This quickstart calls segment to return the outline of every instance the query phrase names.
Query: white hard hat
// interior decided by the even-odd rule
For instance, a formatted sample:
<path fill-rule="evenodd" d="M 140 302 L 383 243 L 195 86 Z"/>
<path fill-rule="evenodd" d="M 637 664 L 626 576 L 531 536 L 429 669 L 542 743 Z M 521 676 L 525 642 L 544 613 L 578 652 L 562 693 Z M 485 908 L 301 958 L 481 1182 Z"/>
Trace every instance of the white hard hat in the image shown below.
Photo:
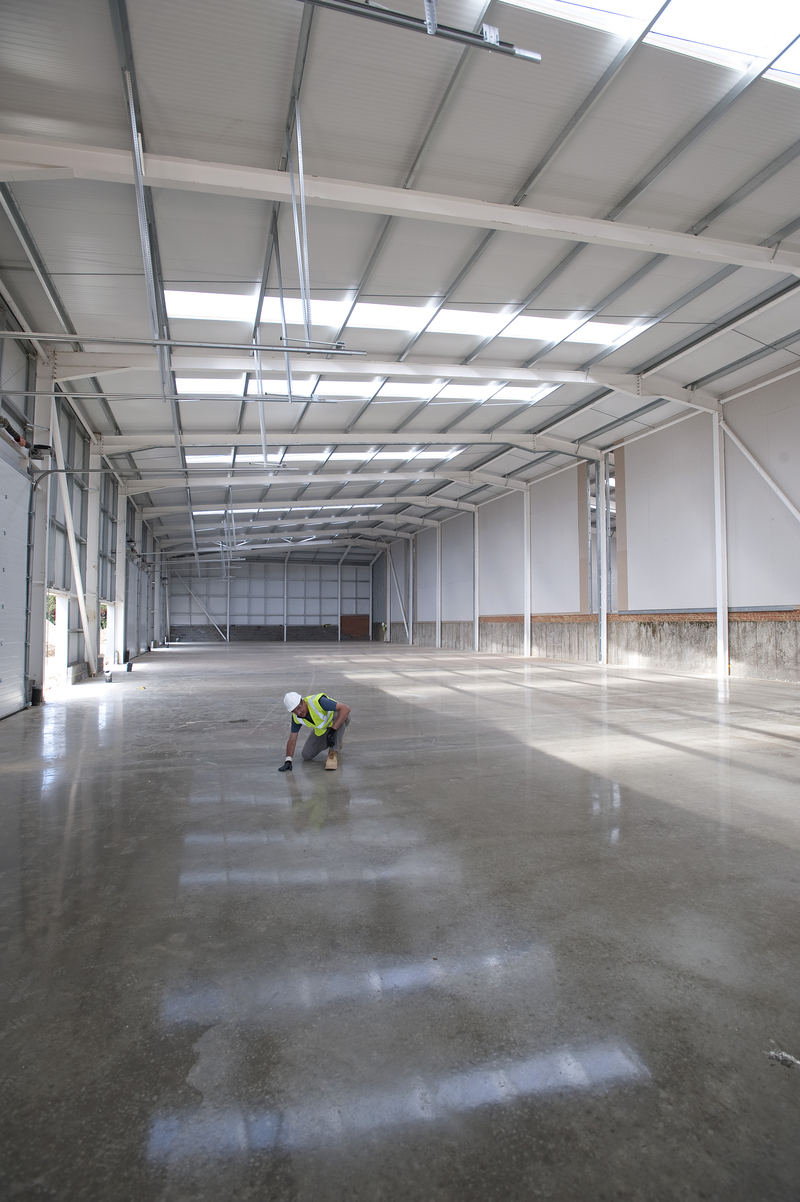
<path fill-rule="evenodd" d="M 302 702 L 302 696 L 296 692 L 287 692 L 284 697 L 283 701 L 287 711 L 291 712 Z"/>

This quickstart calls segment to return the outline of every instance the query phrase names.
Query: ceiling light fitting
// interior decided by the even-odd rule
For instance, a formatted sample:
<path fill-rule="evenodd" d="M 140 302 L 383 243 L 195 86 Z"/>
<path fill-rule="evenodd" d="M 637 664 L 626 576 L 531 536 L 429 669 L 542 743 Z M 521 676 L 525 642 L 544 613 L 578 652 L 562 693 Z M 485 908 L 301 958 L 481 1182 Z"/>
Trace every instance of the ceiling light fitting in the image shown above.
<path fill-rule="evenodd" d="M 302 0 L 302 2 L 392 25 L 401 28 L 459 43 L 474 48 L 483 49 L 537 63 L 541 61 L 541 55 L 537 52 L 526 50 L 499 39 L 499 31 L 493 26 L 483 25 L 481 34 L 439 24 L 436 17 L 435 0 L 425 0 L 425 18 L 418 18 L 357 0 Z"/>

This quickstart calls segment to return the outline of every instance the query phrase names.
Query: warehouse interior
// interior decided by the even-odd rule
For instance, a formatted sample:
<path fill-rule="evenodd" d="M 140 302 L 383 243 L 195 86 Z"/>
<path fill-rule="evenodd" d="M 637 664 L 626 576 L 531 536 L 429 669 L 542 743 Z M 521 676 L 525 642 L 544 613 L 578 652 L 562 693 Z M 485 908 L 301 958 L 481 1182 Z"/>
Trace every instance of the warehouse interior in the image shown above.
<path fill-rule="evenodd" d="M 705 0 L 260 0 L 7 0 L 0 8 L 0 700 L 2 1195 L 21 1198 L 374 1200 L 795 1199 L 800 1191 L 800 980 L 798 891 L 800 724 L 800 28 L 796 5 Z M 335 698 L 353 711 L 335 773 L 299 754 L 285 773 L 286 693 Z"/>

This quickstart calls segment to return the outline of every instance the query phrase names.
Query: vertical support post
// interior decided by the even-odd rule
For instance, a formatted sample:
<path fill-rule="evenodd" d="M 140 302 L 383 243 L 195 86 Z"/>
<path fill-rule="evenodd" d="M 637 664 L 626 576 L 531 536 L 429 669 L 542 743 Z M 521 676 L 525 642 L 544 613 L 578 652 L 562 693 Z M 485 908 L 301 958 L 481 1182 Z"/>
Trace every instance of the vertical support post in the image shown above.
<path fill-rule="evenodd" d="M 124 664 L 126 644 L 126 612 L 128 601 L 126 594 L 127 576 L 127 515 L 128 497 L 120 489 L 117 504 L 115 583 L 114 663 Z"/>
<path fill-rule="evenodd" d="M 608 511 L 607 468 L 606 457 L 602 456 L 597 462 L 596 471 L 596 534 L 598 569 L 598 612 L 599 662 L 605 665 L 608 661 L 608 586 L 609 577 L 608 566 Z"/>
<path fill-rule="evenodd" d="M 416 536 L 415 534 L 407 545 L 409 568 L 408 576 L 409 586 L 408 608 L 409 622 L 409 646 L 414 644 L 415 593 L 415 573 L 416 551 Z"/>
<path fill-rule="evenodd" d="M 28 652 L 27 669 L 28 681 L 33 689 L 43 690 L 46 658 L 46 626 L 48 561 L 51 491 L 54 481 L 52 476 L 47 476 L 43 482 L 33 489 L 31 502 L 32 512 L 31 528 L 32 552 L 30 564 L 30 589 L 28 601 Z M 50 427 L 50 397 L 38 394 L 35 398 L 33 424 L 37 439 Z M 52 461 L 44 460 L 42 466 L 44 470 L 52 466 Z"/>
<path fill-rule="evenodd" d="M 342 565 L 350 549 L 348 546 L 338 563 L 338 641 L 341 641 L 342 605 Z M 355 591 L 357 598 L 357 584 L 356 582 Z"/>
<path fill-rule="evenodd" d="M 729 674 L 727 538 L 724 439 L 721 415 L 714 413 L 712 417 L 714 491 L 715 541 L 716 621 L 716 653 L 718 678 L 727 678 Z"/>
<path fill-rule="evenodd" d="M 392 615 L 391 592 L 390 558 L 391 554 L 390 547 L 388 544 L 385 551 L 386 559 L 385 571 L 386 583 L 386 633 L 384 641 L 391 642 L 391 617 Z"/>
<path fill-rule="evenodd" d="M 153 631 L 153 641 L 157 647 L 163 642 L 162 619 L 162 557 L 163 553 L 160 547 L 156 547 L 154 557 L 153 582 L 154 622 Z"/>
<path fill-rule="evenodd" d="M 230 561 L 226 565 L 225 558 L 223 551 L 223 568 L 226 573 L 226 641 L 230 643 L 230 578 L 231 574 Z"/>
<path fill-rule="evenodd" d="M 523 618 L 524 627 L 523 634 L 523 656 L 529 659 L 531 655 L 531 503 L 531 487 L 527 486 L 523 495 L 524 514 L 523 527 L 523 581 L 524 595 Z"/>
<path fill-rule="evenodd" d="M 100 618 L 99 595 L 99 544 L 100 522 L 100 494 L 102 458 L 99 452 L 93 444 L 90 449 L 87 508 L 86 557 L 86 601 L 87 613 L 92 639 L 92 646 L 96 661 L 99 653 Z"/>
<path fill-rule="evenodd" d="M 137 565 L 136 610 L 136 631 L 134 644 L 136 648 L 136 656 L 142 652 L 142 640 L 141 636 L 142 626 L 141 598 L 142 594 L 142 576 L 141 559 Z M 142 517 L 140 512 L 136 509 L 134 517 L 134 549 L 141 555 L 143 548 L 143 532 L 144 526 Z"/>
<path fill-rule="evenodd" d="M 90 676 L 94 676 L 97 668 L 96 653 L 92 640 L 92 630 L 89 624 L 77 543 L 75 536 L 71 502 L 65 470 L 65 465 L 59 420 L 56 400 L 53 394 L 52 401 L 52 433 L 63 505 L 67 537 L 70 553 L 74 586 L 76 594 L 84 637 L 85 647 Z"/>
<path fill-rule="evenodd" d="M 290 552 L 288 552 L 284 561 L 284 578 L 283 601 L 283 641 L 287 642 L 288 614 L 288 561 Z"/>
<path fill-rule="evenodd" d="M 436 530 L 436 627 L 435 644 L 436 648 L 441 648 L 442 601 L 442 546 L 441 523 L 438 523 Z"/>
<path fill-rule="evenodd" d="M 479 511 L 476 507 L 473 517 L 473 641 L 475 653 L 480 650 L 480 547 L 479 524 Z"/>

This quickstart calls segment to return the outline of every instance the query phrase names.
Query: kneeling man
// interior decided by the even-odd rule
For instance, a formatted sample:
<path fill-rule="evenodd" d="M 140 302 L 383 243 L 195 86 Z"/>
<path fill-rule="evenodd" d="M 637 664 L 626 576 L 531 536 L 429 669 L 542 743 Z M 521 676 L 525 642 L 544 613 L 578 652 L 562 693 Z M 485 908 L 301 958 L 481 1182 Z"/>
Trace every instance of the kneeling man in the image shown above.
<path fill-rule="evenodd" d="M 345 726 L 349 725 L 351 710 L 347 705 L 338 702 L 321 693 L 304 698 L 296 692 L 288 692 L 284 698 L 284 705 L 291 714 L 291 731 L 286 750 L 286 759 L 279 772 L 293 771 L 293 758 L 298 735 L 302 726 L 310 727 L 311 731 L 302 749 L 302 758 L 307 761 L 312 759 L 327 747 L 328 752 L 325 768 L 329 770 L 338 768 L 338 751 L 342 746 Z"/>

